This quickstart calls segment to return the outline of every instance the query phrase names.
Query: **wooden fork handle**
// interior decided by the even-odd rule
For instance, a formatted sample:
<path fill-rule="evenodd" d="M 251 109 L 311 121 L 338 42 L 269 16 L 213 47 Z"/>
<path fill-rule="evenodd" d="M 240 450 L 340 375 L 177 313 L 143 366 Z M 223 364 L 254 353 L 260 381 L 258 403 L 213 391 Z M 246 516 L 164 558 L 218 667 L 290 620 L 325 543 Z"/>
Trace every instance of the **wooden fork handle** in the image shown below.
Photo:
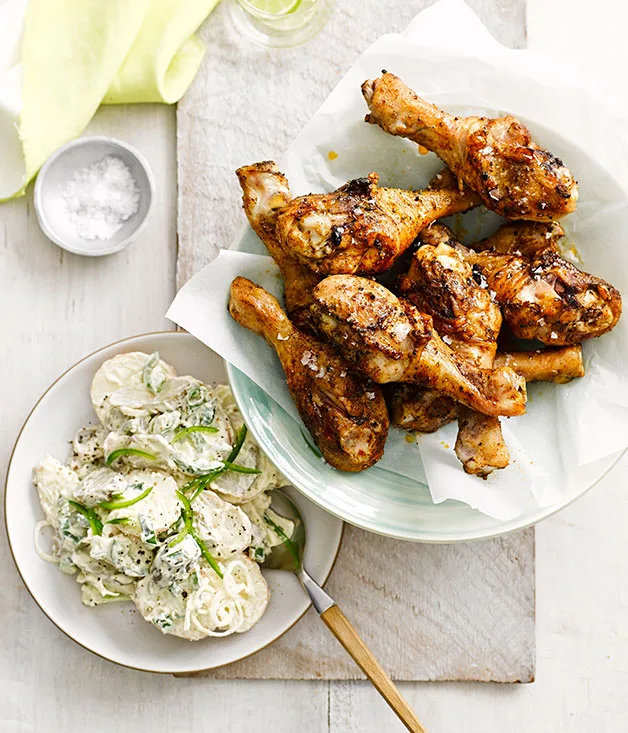
<path fill-rule="evenodd" d="M 334 604 L 319 614 L 326 625 L 391 707 L 409 731 L 413 733 L 427 733 L 412 710 L 395 685 L 368 648 L 353 626 L 338 606 Z"/>

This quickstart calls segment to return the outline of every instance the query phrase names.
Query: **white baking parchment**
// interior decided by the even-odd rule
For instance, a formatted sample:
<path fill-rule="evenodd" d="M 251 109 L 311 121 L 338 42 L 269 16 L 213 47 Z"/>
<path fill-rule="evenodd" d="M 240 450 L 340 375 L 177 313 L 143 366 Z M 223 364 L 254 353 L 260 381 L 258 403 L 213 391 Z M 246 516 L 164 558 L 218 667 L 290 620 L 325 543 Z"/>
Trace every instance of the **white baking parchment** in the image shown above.
<path fill-rule="evenodd" d="M 383 185 L 421 189 L 442 164 L 433 154 L 421 156 L 416 146 L 364 122 L 366 106 L 359 89 L 362 82 L 387 68 L 428 99 L 454 113 L 517 114 L 531 129 L 536 141 L 564 159 L 581 183 L 578 210 L 562 221 L 567 233 L 567 247 L 582 267 L 611 281 L 620 291 L 628 292 L 628 248 L 622 245 L 628 229 L 628 143 L 603 105 L 583 80 L 564 75 L 565 58 L 555 59 L 544 54 L 507 49 L 496 42 L 462 0 L 442 0 L 417 16 L 404 33 L 382 36 L 357 60 L 279 161 L 295 195 L 332 190 L 349 180 L 376 170 Z M 381 468 L 428 483 L 434 503 L 454 498 L 501 520 L 511 519 L 533 507 L 557 504 L 578 476 L 578 468 L 618 453 L 628 447 L 628 324 L 622 319 L 612 333 L 584 344 L 587 375 L 566 385 L 529 384 L 526 416 L 502 420 L 503 432 L 511 453 L 511 465 L 484 480 L 465 474 L 453 451 L 457 429 L 456 423 L 417 440 L 420 457 L 401 431 L 391 430 Z M 233 321 L 227 311 L 229 285 L 234 277 L 242 274 L 280 296 L 282 284 L 276 267 L 248 226 L 235 252 L 224 251 L 181 289 L 166 315 L 249 376 L 293 416 L 297 416 L 277 358 L 265 342 Z M 465 215 L 462 222 L 467 241 L 490 232 L 500 222 L 496 216 L 478 211 Z"/>

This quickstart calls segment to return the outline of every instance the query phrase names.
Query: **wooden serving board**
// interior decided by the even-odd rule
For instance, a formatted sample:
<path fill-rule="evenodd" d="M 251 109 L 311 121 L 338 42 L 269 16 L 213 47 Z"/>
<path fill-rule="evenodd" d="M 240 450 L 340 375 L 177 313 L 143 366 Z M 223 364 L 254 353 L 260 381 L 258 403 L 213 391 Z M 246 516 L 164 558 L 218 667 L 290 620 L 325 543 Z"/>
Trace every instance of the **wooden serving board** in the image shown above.
<path fill-rule="evenodd" d="M 326 587 L 387 671 L 397 680 L 420 681 L 468 680 L 510 682 L 530 682 L 534 680 L 535 658 L 535 617 L 534 544 L 533 530 L 527 530 L 502 538 L 481 542 L 451 545 L 416 544 L 387 539 L 345 524 L 345 532 L 338 560 Z M 365 679 L 360 671 L 311 608 L 301 621 L 271 646 L 249 658 L 225 667 L 196 675 L 222 679 Z"/>
<path fill-rule="evenodd" d="M 530 683 L 535 677 L 535 605 L 534 530 L 527 530 L 494 540 L 458 545 L 421 545 L 387 539 L 347 526 L 341 552 L 327 587 L 393 677 L 400 680 L 471 680 Z M 390 0 L 337 0 L 335 13 L 324 33 L 302 48 L 274 51 L 253 46 L 229 27 L 226 4 L 221 4 L 202 32 L 210 51 L 193 85 L 178 108 L 179 247 L 176 277 L 179 287 L 223 249 L 236 243 L 244 222 L 234 168 L 253 161 L 278 157 L 358 56 L 378 35 L 401 30 L 428 2 L 395 3 Z M 361 673 L 311 610 L 305 617 L 276 643 L 246 660 L 205 674 L 214 678 L 356 679 Z M 524 0 L 501 0 L 499 14 L 490 0 L 473 2 L 474 9 L 500 41 L 512 46 L 524 45 Z"/>

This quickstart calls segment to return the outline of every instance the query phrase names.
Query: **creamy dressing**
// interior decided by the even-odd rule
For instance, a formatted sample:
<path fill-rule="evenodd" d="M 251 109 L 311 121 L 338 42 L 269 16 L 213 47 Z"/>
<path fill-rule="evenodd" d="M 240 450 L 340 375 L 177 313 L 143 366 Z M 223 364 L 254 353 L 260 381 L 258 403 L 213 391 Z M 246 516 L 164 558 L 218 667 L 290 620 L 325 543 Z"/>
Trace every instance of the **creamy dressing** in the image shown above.
<path fill-rule="evenodd" d="M 79 429 L 72 442 L 72 454 L 66 465 L 48 455 L 34 468 L 34 481 L 45 516 L 36 526 L 36 547 L 42 558 L 58 563 L 60 571 L 77 576 L 84 605 L 92 606 L 119 601 L 133 601 L 145 619 L 163 631 L 191 640 L 246 631 L 262 616 L 269 598 L 268 588 L 257 563 L 283 539 L 271 528 L 274 523 L 289 537 L 294 526 L 270 510 L 269 490 L 285 483 L 248 433 L 235 458 L 231 457 L 244 424 L 227 385 L 213 389 L 190 376 L 177 376 L 174 369 L 155 355 L 134 352 L 114 357 L 103 364 L 93 378 L 90 395 L 100 423 Z M 43 533 L 53 533 L 51 544 Z M 224 466 L 228 457 L 234 468 Z"/>

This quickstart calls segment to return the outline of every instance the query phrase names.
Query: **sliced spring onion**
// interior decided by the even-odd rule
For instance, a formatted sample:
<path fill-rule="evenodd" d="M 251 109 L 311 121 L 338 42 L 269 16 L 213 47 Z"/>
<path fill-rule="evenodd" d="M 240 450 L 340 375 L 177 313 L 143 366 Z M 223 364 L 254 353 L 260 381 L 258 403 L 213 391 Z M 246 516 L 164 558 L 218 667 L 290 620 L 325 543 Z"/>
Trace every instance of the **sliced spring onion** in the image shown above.
<path fill-rule="evenodd" d="M 191 532 L 193 538 L 196 542 L 200 550 L 202 555 L 211 567 L 221 579 L 224 577 L 216 561 L 211 554 L 205 544 L 193 529 Z"/>
<path fill-rule="evenodd" d="M 194 492 L 190 498 L 190 502 L 193 502 L 211 483 L 214 480 L 224 473 L 226 469 L 220 468 L 210 473 L 203 476 L 201 481 L 196 485 Z"/>
<path fill-rule="evenodd" d="M 150 486 L 137 496 L 127 500 L 120 499 L 101 502 L 98 506 L 110 510 L 120 509 L 129 507 L 141 501 L 149 495 L 155 486 Z"/>
<path fill-rule="evenodd" d="M 182 517 L 184 522 L 184 526 L 175 539 L 168 545 L 172 547 L 179 543 L 189 534 L 190 534 L 197 544 L 203 556 L 210 566 L 218 575 L 222 579 L 223 575 L 216 561 L 211 554 L 205 544 L 197 534 L 193 527 L 193 511 L 190 500 L 181 491 L 177 490 L 176 493 L 183 506 L 182 511 Z"/>
<path fill-rule="evenodd" d="M 191 515 L 192 509 L 189 499 L 183 493 L 176 489 L 176 493 L 183 506 L 183 511 L 186 513 Z"/>
<path fill-rule="evenodd" d="M 171 441 L 171 444 L 174 444 L 190 434 L 199 432 L 212 433 L 218 433 L 218 428 L 211 426 L 197 425 L 179 429 L 174 435 Z"/>
<path fill-rule="evenodd" d="M 243 424 L 240 430 L 235 443 L 230 453 L 227 458 L 225 463 L 229 463 L 233 462 L 240 452 L 246 438 L 248 430 L 246 424 Z"/>
<path fill-rule="evenodd" d="M 182 487 L 182 492 L 187 493 L 193 491 L 189 502 L 192 502 L 217 478 L 228 470 L 238 471 L 242 473 L 262 473 L 258 470 L 249 468 L 232 463 L 240 452 L 246 438 L 247 432 L 247 427 L 244 423 L 239 432 L 235 443 L 223 467 L 215 469 L 207 474 L 194 478 Z"/>
<path fill-rule="evenodd" d="M 126 517 L 120 517 L 112 519 L 106 521 L 105 524 L 120 525 L 125 525 L 130 523 L 131 522 L 130 518 Z"/>
<path fill-rule="evenodd" d="M 247 474 L 260 474 L 261 472 L 259 469 L 251 468 L 237 464 L 226 461 L 224 463 L 224 467 L 229 470 L 240 473 Z"/>
<path fill-rule="evenodd" d="M 296 547 L 292 541 L 285 533 L 282 528 L 269 518 L 267 514 L 264 514 L 264 520 L 277 535 L 293 557 L 297 568 L 302 564 Z"/>
<path fill-rule="evenodd" d="M 148 460 L 157 460 L 156 456 L 143 450 L 132 448 L 121 448 L 113 451 L 107 456 L 106 465 L 110 466 L 114 461 L 123 456 L 135 456 L 147 459 Z"/>
<path fill-rule="evenodd" d="M 185 524 L 178 534 L 172 541 L 168 543 L 170 548 L 179 544 L 192 530 L 192 521 L 193 515 L 190 500 L 181 491 L 177 490 L 176 493 L 183 506 L 181 513 L 181 518 Z"/>
<path fill-rule="evenodd" d="M 84 505 L 72 500 L 68 500 L 68 502 L 74 509 L 87 518 L 91 529 L 94 535 L 101 535 L 102 533 L 103 526 L 102 522 L 93 509 L 85 507 Z"/>

